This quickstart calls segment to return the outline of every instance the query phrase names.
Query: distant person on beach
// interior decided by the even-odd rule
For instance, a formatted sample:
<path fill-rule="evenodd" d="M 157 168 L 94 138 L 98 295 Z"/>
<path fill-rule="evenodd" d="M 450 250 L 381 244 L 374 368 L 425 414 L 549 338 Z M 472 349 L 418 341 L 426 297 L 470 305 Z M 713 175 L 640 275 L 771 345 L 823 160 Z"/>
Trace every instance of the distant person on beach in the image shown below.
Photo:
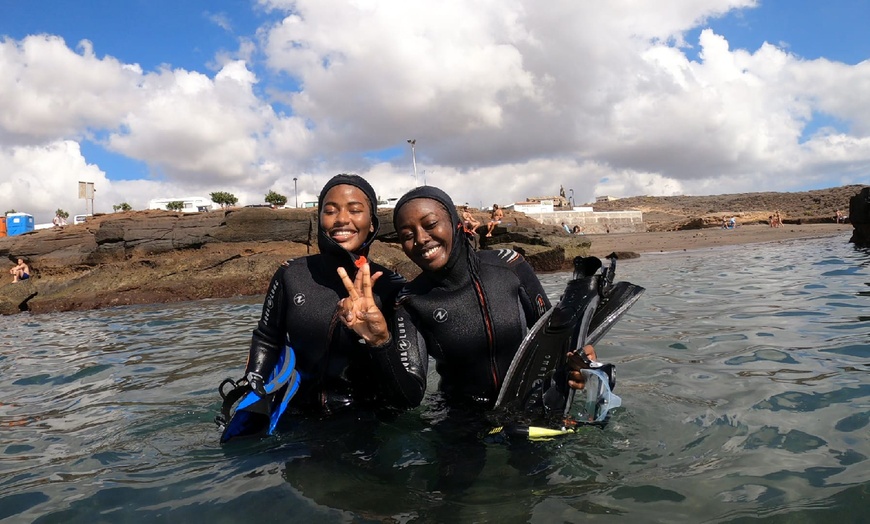
<path fill-rule="evenodd" d="M 843 222 L 843 216 L 842 212 L 838 209 L 836 211 L 835 220 L 836 218 L 836 223 L 840 223 Z"/>
<path fill-rule="evenodd" d="M 775 212 L 774 219 L 774 227 L 782 227 L 782 221 L 781 216 L 779 211 L 778 210 Z"/>
<path fill-rule="evenodd" d="M 579 225 L 575 225 L 572 230 L 572 234 L 577 235 L 582 235 L 584 234 L 581 227 Z"/>
<path fill-rule="evenodd" d="M 23 258 L 18 258 L 16 267 L 11 268 L 9 272 L 13 277 L 12 283 L 17 283 L 17 282 L 29 279 L 31 271 L 29 266 L 25 262 Z"/>
<path fill-rule="evenodd" d="M 463 225 L 466 231 L 474 231 L 481 225 L 480 222 L 475 219 L 467 207 L 463 207 L 462 214 Z"/>
<path fill-rule="evenodd" d="M 487 232 L 486 237 L 492 237 L 492 234 L 496 226 L 500 224 L 502 220 L 504 215 L 502 209 L 497 205 L 499 204 L 494 204 L 490 220 L 488 224 L 488 228 Z"/>
<path fill-rule="evenodd" d="M 54 227 L 63 227 L 67 225 L 65 218 L 59 215 L 55 215 L 55 216 L 52 221 Z"/>
<path fill-rule="evenodd" d="M 568 225 L 564 222 L 562 222 L 561 225 L 563 229 L 567 234 L 571 234 L 571 230 Z"/>
<path fill-rule="evenodd" d="M 476 230 L 481 225 L 480 222 L 475 219 L 466 206 L 461 209 L 462 211 L 461 216 L 464 230 L 471 238 L 472 245 L 476 251 L 479 247 L 479 235 Z"/>
<path fill-rule="evenodd" d="M 773 215 L 769 215 L 768 220 L 769 226 L 772 227 L 770 228 L 775 227 Z"/>

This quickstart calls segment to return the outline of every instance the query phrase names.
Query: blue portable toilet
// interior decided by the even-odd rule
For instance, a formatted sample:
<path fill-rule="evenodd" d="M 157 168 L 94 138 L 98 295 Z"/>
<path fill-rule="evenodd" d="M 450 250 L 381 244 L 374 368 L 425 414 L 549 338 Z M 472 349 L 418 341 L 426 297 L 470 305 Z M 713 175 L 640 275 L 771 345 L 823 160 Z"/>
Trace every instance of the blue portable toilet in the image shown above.
<path fill-rule="evenodd" d="M 34 219 L 32 215 L 25 213 L 11 213 L 6 215 L 6 227 L 8 236 L 13 236 L 22 234 L 28 232 L 33 231 L 35 227 Z"/>

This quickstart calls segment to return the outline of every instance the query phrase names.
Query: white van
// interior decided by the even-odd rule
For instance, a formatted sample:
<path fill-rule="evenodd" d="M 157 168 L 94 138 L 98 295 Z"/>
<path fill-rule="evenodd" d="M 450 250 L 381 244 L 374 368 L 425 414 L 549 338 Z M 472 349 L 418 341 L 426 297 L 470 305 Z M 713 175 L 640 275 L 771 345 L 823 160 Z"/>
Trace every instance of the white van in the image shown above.
<path fill-rule="evenodd" d="M 93 216 L 92 214 L 87 214 L 85 215 L 75 215 L 73 221 L 73 225 L 77 225 L 85 223 L 87 218 Z"/>

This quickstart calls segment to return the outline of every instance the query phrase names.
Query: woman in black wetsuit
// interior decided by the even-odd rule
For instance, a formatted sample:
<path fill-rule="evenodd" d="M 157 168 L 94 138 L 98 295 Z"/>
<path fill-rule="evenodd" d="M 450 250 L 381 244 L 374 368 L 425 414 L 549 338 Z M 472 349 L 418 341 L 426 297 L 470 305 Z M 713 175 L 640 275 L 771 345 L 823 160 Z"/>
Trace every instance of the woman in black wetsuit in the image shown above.
<path fill-rule="evenodd" d="M 326 183 L 319 197 L 318 254 L 287 261 L 277 270 L 270 283 L 259 322 L 253 334 L 245 376 L 252 389 L 265 396 L 264 385 L 286 344 L 294 349 L 296 357 L 296 369 L 301 379 L 299 389 L 290 402 L 291 410 L 325 415 L 351 406 L 384 407 L 406 407 L 402 379 L 407 380 L 407 359 L 402 363 L 396 353 L 383 347 L 389 339 L 366 337 L 366 342 L 338 322 L 336 304 L 347 294 L 336 269 L 340 268 L 353 279 L 363 264 L 379 227 L 376 211 L 376 195 L 371 186 L 360 176 L 342 174 L 334 177 Z M 390 306 L 404 281 L 402 277 L 377 264 L 370 264 L 374 272 L 373 297 L 379 306 Z M 415 391 L 420 388 L 412 375 L 411 388 Z M 425 377 L 425 362 L 422 373 Z"/>
<path fill-rule="evenodd" d="M 439 189 L 429 186 L 415 189 L 402 196 L 394 210 L 394 223 L 402 250 L 423 272 L 405 286 L 397 299 L 394 316 L 391 320 L 392 343 L 398 354 L 409 362 L 425 362 L 429 356 L 433 356 L 440 377 L 439 390 L 447 411 L 432 427 L 439 436 L 436 446 L 438 470 L 430 489 L 446 493 L 463 491 L 472 484 L 484 467 L 487 452 L 479 435 L 490 428 L 481 412 L 493 406 L 510 365 L 526 333 L 551 305 L 531 266 L 513 249 L 474 251 L 466 235 L 456 208 L 449 196 Z M 360 306 L 348 278 L 345 282 L 350 297 L 342 301 L 342 321 L 348 325 L 355 320 L 377 316 L 377 309 Z M 522 455 L 511 459 L 524 475 L 536 470 L 523 462 L 539 464 L 541 457 Z M 425 393 L 424 380 L 418 390 L 404 389 L 413 401 L 421 402 Z M 579 371 L 569 371 L 569 386 L 582 389 L 582 376 Z M 592 346 L 585 346 L 584 353 L 594 358 Z"/>
<path fill-rule="evenodd" d="M 449 196 L 438 188 L 427 186 L 411 190 L 399 200 L 394 210 L 394 223 L 403 251 L 423 272 L 405 286 L 398 298 L 392 330 L 399 355 L 414 362 L 433 356 L 441 380 L 439 388 L 449 405 L 490 408 L 494 403 L 509 366 L 526 333 L 551 305 L 532 268 L 519 253 L 512 250 L 473 251 L 465 234 L 455 206 Z M 583 388 L 579 360 L 571 359 L 576 371 L 569 372 L 569 385 L 576 389 Z M 347 300 L 343 304 L 342 321 L 353 317 Z M 594 360 L 594 350 L 588 345 L 584 352 Z M 414 397 L 420 402 L 425 392 L 422 388 Z"/>

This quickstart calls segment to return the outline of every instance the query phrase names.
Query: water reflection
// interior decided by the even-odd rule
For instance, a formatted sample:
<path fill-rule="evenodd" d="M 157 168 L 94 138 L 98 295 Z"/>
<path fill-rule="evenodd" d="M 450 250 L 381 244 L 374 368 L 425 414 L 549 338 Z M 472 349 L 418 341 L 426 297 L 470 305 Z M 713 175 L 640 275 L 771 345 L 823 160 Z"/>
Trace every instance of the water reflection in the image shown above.
<path fill-rule="evenodd" d="M 645 296 L 596 348 L 601 357 L 620 366 L 618 392 L 624 403 L 607 428 L 551 442 L 493 442 L 476 438 L 480 421 L 451 419 L 433 396 L 423 407 L 390 421 L 362 417 L 296 422 L 277 438 L 220 448 L 212 419 L 220 404 L 215 388 L 223 377 L 239 375 L 260 307 L 259 298 L 0 318 L 0 432 L 0 517 L 25 522 L 249 521 L 296 518 L 320 522 L 374 521 L 401 522 L 571 522 L 590 519 L 673 522 L 764 520 L 854 521 L 866 504 L 870 385 L 868 377 L 870 255 L 835 238 L 729 249 L 650 256 L 619 263 L 617 276 L 648 288 Z M 543 276 L 547 292 L 556 301 L 568 274 Z"/>

